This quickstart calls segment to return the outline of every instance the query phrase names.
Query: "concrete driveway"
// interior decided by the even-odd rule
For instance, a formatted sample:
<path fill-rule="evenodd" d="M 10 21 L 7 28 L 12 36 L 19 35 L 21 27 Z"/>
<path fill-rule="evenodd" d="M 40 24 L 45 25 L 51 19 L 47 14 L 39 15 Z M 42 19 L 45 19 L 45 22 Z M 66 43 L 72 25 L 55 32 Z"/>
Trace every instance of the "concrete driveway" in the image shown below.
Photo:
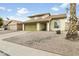
<path fill-rule="evenodd" d="M 0 35 L 10 33 L 15 32 L 17 31 L 15 31 L 3 30 L 4 31 L 0 31 Z"/>
<path fill-rule="evenodd" d="M 53 53 L 54 53 L 65 56 L 79 56 L 79 40 L 77 41 L 72 41 L 65 39 L 66 35 L 66 32 L 64 32 L 61 34 L 57 34 L 54 32 L 25 32 L 25 33 L 21 35 L 17 35 L 17 36 L 5 39 L 3 39 L 3 40 L 14 43 L 25 46 L 28 47 L 26 46 L 33 48 L 41 50 L 46 51 Z"/>
<path fill-rule="evenodd" d="M 4 39 L 17 36 L 20 35 L 24 34 L 23 35 L 27 32 L 21 31 L 18 32 L 14 32 L 1 35 L 0 36 L 0 50 L 8 54 L 8 55 L 15 56 L 60 56 L 58 54 L 50 53 L 45 51 L 39 50 L 32 48 L 27 47 L 22 45 L 17 44 L 6 41 L 2 40 Z M 28 31 L 27 33 L 29 33 Z"/>

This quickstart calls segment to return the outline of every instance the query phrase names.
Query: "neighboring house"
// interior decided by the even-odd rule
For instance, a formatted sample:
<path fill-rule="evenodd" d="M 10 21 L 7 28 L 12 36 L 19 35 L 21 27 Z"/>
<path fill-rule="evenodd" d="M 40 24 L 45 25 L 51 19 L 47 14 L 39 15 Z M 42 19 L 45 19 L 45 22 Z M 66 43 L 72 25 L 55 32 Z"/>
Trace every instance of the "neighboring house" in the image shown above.
<path fill-rule="evenodd" d="M 3 26 L 4 30 L 8 30 L 8 24 L 12 21 L 10 20 L 3 20 Z"/>
<path fill-rule="evenodd" d="M 4 29 L 9 30 L 15 31 L 22 30 L 22 22 L 21 21 L 13 20 L 5 20 L 4 23 L 3 27 L 4 25 Z"/>
<path fill-rule="evenodd" d="M 47 13 L 43 14 L 39 14 L 31 16 L 29 16 L 29 19 L 31 19 L 25 22 L 24 23 L 24 30 L 27 31 L 54 31 L 59 30 L 64 31 L 65 29 L 65 21 L 67 17 L 66 14 L 52 15 L 49 14 L 51 13 Z"/>
<path fill-rule="evenodd" d="M 17 30 L 22 30 L 22 22 L 21 21 L 13 20 L 12 21 L 12 22 L 8 24 L 8 30 L 19 31 Z"/>

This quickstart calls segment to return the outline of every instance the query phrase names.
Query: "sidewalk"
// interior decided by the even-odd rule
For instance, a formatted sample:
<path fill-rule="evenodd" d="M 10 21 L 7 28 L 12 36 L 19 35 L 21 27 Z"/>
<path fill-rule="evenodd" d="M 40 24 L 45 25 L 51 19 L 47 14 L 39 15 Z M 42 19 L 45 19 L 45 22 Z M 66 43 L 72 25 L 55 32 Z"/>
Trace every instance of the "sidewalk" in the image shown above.
<path fill-rule="evenodd" d="M 18 35 L 20 35 L 26 33 L 21 31 L 19 32 L 15 32 L 6 34 L 0 35 L 0 50 L 1 50 L 8 54 L 12 56 L 60 56 L 60 55 L 52 53 L 47 52 L 40 50 L 35 49 L 28 47 L 27 47 L 13 43 L 1 40 L 7 38 Z"/>

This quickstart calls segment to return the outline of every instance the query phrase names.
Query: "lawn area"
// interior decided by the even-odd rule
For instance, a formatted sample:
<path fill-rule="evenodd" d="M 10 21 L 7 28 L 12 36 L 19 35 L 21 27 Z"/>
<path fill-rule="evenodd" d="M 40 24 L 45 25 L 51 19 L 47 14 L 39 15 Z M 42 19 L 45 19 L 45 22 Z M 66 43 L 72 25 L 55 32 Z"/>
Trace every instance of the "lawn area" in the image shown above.
<path fill-rule="evenodd" d="M 2 40 L 7 41 L 18 44 L 30 47 L 37 49 L 43 50 L 46 51 L 53 53 L 54 53 L 66 56 L 70 56 L 74 55 L 75 56 L 79 55 L 79 41 L 74 41 L 66 40 L 65 37 L 66 33 L 63 33 L 59 35 L 54 32 L 28 32 L 24 33 L 24 34 L 9 38 L 5 39 Z"/>

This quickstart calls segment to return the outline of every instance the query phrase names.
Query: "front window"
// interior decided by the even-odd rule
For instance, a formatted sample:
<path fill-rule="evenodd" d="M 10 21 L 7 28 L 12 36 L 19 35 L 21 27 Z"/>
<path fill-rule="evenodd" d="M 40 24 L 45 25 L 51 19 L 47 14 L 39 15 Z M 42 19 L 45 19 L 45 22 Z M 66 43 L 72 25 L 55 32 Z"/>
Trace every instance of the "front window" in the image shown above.
<path fill-rule="evenodd" d="M 60 26 L 60 22 L 59 21 L 55 21 L 54 24 L 54 28 L 59 28 Z"/>

